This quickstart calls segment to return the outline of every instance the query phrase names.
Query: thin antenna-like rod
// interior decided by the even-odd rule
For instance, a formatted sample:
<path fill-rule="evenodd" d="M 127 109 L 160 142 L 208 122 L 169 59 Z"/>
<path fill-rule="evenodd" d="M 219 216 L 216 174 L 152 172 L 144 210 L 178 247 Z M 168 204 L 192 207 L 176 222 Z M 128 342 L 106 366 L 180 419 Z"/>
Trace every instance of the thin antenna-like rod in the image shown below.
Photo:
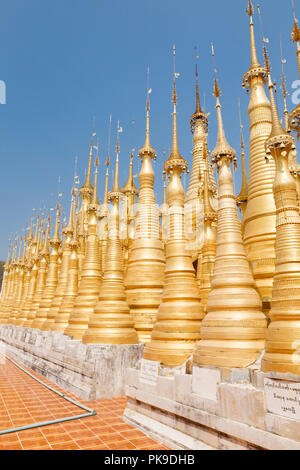
<path fill-rule="evenodd" d="M 111 136 L 112 120 L 112 116 L 111 114 L 109 120 L 109 124 L 108 141 L 108 146 L 107 155 L 106 166 L 108 167 L 110 163 L 110 152 L 111 140 Z"/>
<path fill-rule="evenodd" d="M 176 69 L 176 48 L 174 44 L 173 47 L 173 75 L 175 81 Z"/>
<path fill-rule="evenodd" d="M 147 94 L 149 93 L 150 83 L 150 67 L 148 64 L 147 69 Z"/>
<path fill-rule="evenodd" d="M 294 0 L 292 0 L 292 7 L 293 15 L 295 23 L 297 23 L 295 12 Z"/>
<path fill-rule="evenodd" d="M 212 60 L 213 64 L 214 76 L 215 79 L 217 79 L 217 72 L 216 65 L 215 56 L 215 52 L 213 43 L 211 43 Z"/>
<path fill-rule="evenodd" d="M 134 131 L 135 121 L 133 118 L 131 122 L 132 126 L 131 139 L 131 147 L 132 151 L 136 150 L 134 148 Z"/>
<path fill-rule="evenodd" d="M 268 39 L 264 37 L 263 26 L 262 17 L 260 7 L 260 5 L 257 5 L 261 33 L 263 45 L 263 52 L 265 63 L 264 65 L 268 72 L 270 71 L 270 63 L 267 51 L 266 44 L 269 43 L 269 39 Z"/>
<path fill-rule="evenodd" d="M 240 99 L 238 99 L 238 105 L 239 113 L 240 129 L 242 133 L 243 127 L 241 115 L 241 112 Z"/>

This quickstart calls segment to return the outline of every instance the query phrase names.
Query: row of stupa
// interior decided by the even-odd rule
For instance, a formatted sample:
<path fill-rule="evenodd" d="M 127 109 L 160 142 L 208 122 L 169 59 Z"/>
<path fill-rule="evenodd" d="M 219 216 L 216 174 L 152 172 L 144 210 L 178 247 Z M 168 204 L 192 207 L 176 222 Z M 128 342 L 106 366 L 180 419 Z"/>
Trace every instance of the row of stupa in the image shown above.
<path fill-rule="evenodd" d="M 95 163 L 95 181 L 91 184 L 93 138 L 91 143 L 88 168 L 85 183 L 80 189 L 73 187 L 69 221 L 60 234 L 61 207 L 58 203 L 54 232 L 50 240 L 50 224 L 37 219 L 35 233 L 32 226 L 17 256 L 17 246 L 8 254 L 0 303 L 0 323 L 61 332 L 85 343 L 124 344 L 145 343 L 144 358 L 172 366 L 183 364 L 192 354 L 194 364 L 235 367 L 246 367 L 255 362 L 264 349 L 262 364 L 263 371 L 300 372 L 300 256 L 299 169 L 296 159 L 296 148 L 292 130 L 299 132 L 300 113 L 298 105 L 289 115 L 284 91 L 284 129 L 278 114 L 267 51 L 264 44 L 264 67 L 258 60 L 255 41 L 252 4 L 250 0 L 247 12 L 250 18 L 251 64 L 243 79 L 243 86 L 250 90 L 249 118 L 250 122 L 249 165 L 249 184 L 247 180 L 244 145 L 242 138 L 242 187 L 238 197 L 234 194 L 231 165 L 236 165 L 236 154 L 226 140 L 222 118 L 219 85 L 216 76 L 214 84 L 218 124 L 218 140 L 210 160 L 207 145 L 208 117 L 200 105 L 198 83 L 196 79 L 196 110 L 191 119 L 191 128 L 194 136 L 193 162 L 188 190 L 185 195 L 181 180 L 182 173 L 187 172 L 187 162 L 180 154 L 177 136 L 177 113 L 176 74 L 174 68 L 172 150 L 163 167 L 168 180 L 164 187 L 164 203 L 161 210 L 156 204 L 152 160 L 156 158 L 156 152 L 150 144 L 149 115 L 149 93 L 147 97 L 146 140 L 138 155 L 142 159 L 138 191 L 134 183 L 131 156 L 129 178 L 123 190 L 119 186 L 119 136 L 117 140 L 114 180 L 113 188 L 108 192 L 108 159 L 103 201 L 100 205 L 97 198 L 98 174 L 98 154 Z M 126 207 L 126 237 L 120 237 L 120 200 Z M 292 38 L 297 44 L 298 67 L 300 75 L 300 31 L 295 18 Z M 214 179 L 213 165 L 217 168 L 218 185 Z M 242 222 L 238 215 L 238 205 L 242 210 Z M 193 234 L 187 242 L 186 231 Z M 189 217 L 185 213 L 185 206 L 189 206 Z M 265 90 L 267 82 L 269 91 L 269 100 Z"/>

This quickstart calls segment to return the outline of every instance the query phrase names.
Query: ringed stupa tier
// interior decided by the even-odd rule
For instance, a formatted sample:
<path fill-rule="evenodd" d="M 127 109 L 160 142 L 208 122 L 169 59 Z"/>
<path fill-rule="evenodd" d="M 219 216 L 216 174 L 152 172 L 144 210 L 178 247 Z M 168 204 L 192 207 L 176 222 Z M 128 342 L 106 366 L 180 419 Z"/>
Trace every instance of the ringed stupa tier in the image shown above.
<path fill-rule="evenodd" d="M 271 107 L 264 88 L 266 81 L 267 69 L 260 65 L 257 56 L 254 32 L 252 0 L 249 0 L 248 12 L 250 20 L 251 67 L 243 77 L 243 86 L 250 90 L 251 95 L 248 111 L 250 123 L 248 200 L 244 218 L 244 240 L 248 258 L 252 268 L 256 286 L 261 296 L 263 303 L 263 308 L 266 313 L 269 311 L 270 305 L 275 264 L 275 233 L 276 211 L 273 193 L 273 185 L 275 174 L 275 163 L 272 157 L 267 168 L 265 164 L 265 142 L 270 134 L 272 124 Z"/>
<path fill-rule="evenodd" d="M 120 344 L 133 344 L 138 342 L 137 334 L 134 328 L 134 324 L 126 298 L 119 232 L 119 202 L 120 198 L 124 197 L 119 185 L 119 125 L 118 132 L 116 152 L 116 163 L 114 185 L 108 196 L 113 205 L 108 226 L 109 230 L 106 261 L 102 283 L 99 298 L 94 310 L 90 317 L 87 330 L 85 332 L 82 339 L 83 343 Z"/>
<path fill-rule="evenodd" d="M 203 240 L 203 209 L 203 200 L 201 196 L 203 191 L 204 175 L 208 162 L 209 172 L 209 184 L 212 189 L 211 193 L 211 197 L 215 199 L 217 190 L 215 179 L 209 163 L 209 154 L 207 145 L 208 125 L 208 116 L 201 107 L 200 102 L 198 76 L 198 69 L 196 63 L 196 109 L 190 120 L 191 129 L 193 136 L 193 157 L 191 174 L 187 192 L 185 196 L 185 209 L 188 213 L 189 226 L 186 228 L 189 238 L 189 249 L 191 250 L 193 261 L 197 259 L 201 251 Z"/>
<path fill-rule="evenodd" d="M 97 233 L 97 226 L 98 222 L 97 211 L 99 207 L 97 196 L 97 187 L 94 187 L 93 195 L 93 199 L 87 210 L 88 220 L 87 240 L 85 258 L 83 267 L 77 296 L 75 300 L 74 307 L 70 315 L 69 321 L 64 333 L 76 339 L 81 339 L 87 329 L 90 318 L 94 311 L 95 306 L 99 296 L 101 281 L 101 270 L 99 254 L 99 245 Z M 97 180 L 97 169 L 95 175 L 95 183 Z"/>
<path fill-rule="evenodd" d="M 200 288 L 201 302 L 206 312 L 206 309 L 208 296 L 211 290 L 211 284 L 214 268 L 216 253 L 217 220 L 217 213 L 212 206 L 211 201 L 212 197 L 209 181 L 209 175 L 208 160 L 207 162 L 207 167 L 204 171 L 204 181 L 202 195 L 203 203 L 204 228 L 202 249 L 198 259 L 197 274 L 197 280 Z"/>
<path fill-rule="evenodd" d="M 17 261 L 16 280 L 15 291 L 14 295 L 15 301 L 12 307 L 9 318 L 9 323 L 16 324 L 16 318 L 21 301 L 23 292 L 24 282 L 24 266 L 25 244 L 25 238 L 24 241 L 23 255 L 21 258 L 21 253 L 22 247 L 23 235 L 20 239 L 19 249 L 19 253 Z"/>
<path fill-rule="evenodd" d="M 276 252 L 275 271 L 270 314 L 271 322 L 267 331 L 266 342 L 266 349 L 262 362 L 262 371 L 290 372 L 300 376 L 300 248 L 300 220 L 296 182 L 289 170 L 288 161 L 288 156 L 294 145 L 294 138 L 284 130 L 279 119 L 274 93 L 274 86 L 269 74 L 269 86 L 272 111 L 272 130 L 266 144 L 268 155 L 274 159 L 276 164 L 276 174 L 274 184 L 274 194 L 276 206 Z"/>
<path fill-rule="evenodd" d="M 72 238 L 70 242 L 71 252 L 69 257 L 68 270 L 65 292 L 64 292 L 59 310 L 54 323 L 52 326 L 52 331 L 61 331 L 63 332 L 68 325 L 69 318 L 74 306 L 74 304 L 78 291 L 78 246 L 79 246 L 77 234 L 78 230 L 78 214 L 76 214 L 76 208 L 74 203 L 73 208 L 73 212 L 72 219 L 73 223 L 72 232 Z M 76 207 L 78 204 L 78 193 L 77 196 L 77 201 Z"/>
<path fill-rule="evenodd" d="M 74 187 L 73 185 L 72 193 L 70 211 L 69 216 L 69 220 L 67 226 L 63 228 L 63 233 L 65 236 L 64 242 L 62 248 L 61 262 L 60 267 L 57 285 L 51 304 L 47 314 L 47 319 L 42 325 L 42 330 L 51 330 L 55 322 L 63 297 L 66 287 L 67 283 L 69 260 L 71 252 L 71 243 L 73 231 L 73 226 L 74 204 L 75 204 L 74 197 Z"/>
<path fill-rule="evenodd" d="M 152 159 L 156 159 L 156 153 L 150 143 L 149 115 L 150 109 L 149 94 L 148 92 L 146 111 L 146 136 L 144 145 L 139 151 L 139 156 L 142 162 L 141 170 L 139 175 L 140 189 L 136 219 L 135 235 L 129 255 L 128 266 L 125 281 L 127 299 L 130 307 L 130 311 L 134 321 L 134 325 L 138 335 L 139 342 L 146 343 L 150 341 L 153 327 L 155 323 L 158 309 L 161 301 L 164 278 L 165 260 L 163 244 L 160 235 L 159 212 L 154 191 L 154 181 L 155 177 L 152 165 Z"/>
<path fill-rule="evenodd" d="M 162 300 L 158 310 L 157 320 L 153 329 L 150 342 L 146 344 L 143 355 L 145 359 L 160 362 L 167 366 L 177 366 L 182 364 L 191 356 L 196 341 L 200 339 L 200 333 L 201 321 L 204 315 L 203 307 L 200 301 L 200 293 L 197 283 L 191 255 L 187 249 L 184 228 L 184 192 L 181 180 L 181 173 L 187 171 L 187 162 L 180 154 L 178 146 L 177 129 L 177 113 L 176 106 L 177 102 L 175 64 L 175 46 L 174 49 L 173 118 L 173 138 L 171 155 L 164 165 L 164 170 L 169 174 L 169 179 L 167 195 L 169 211 L 169 234 L 166 244 L 166 265 Z"/>
<path fill-rule="evenodd" d="M 53 236 L 50 241 L 50 247 L 51 251 L 49 259 L 49 264 L 46 282 L 45 287 L 41 301 L 37 312 L 36 317 L 32 326 L 34 328 L 42 329 L 44 323 L 47 319 L 47 315 L 51 306 L 52 301 L 57 287 L 58 277 L 58 250 L 61 244 L 59 232 L 60 220 L 60 208 L 58 203 L 57 205 L 55 227 Z"/>
<path fill-rule="evenodd" d="M 265 331 L 267 322 L 262 310 L 261 300 L 255 288 L 252 272 L 251 272 L 242 240 L 241 225 L 238 215 L 233 187 L 232 175 L 230 166 L 233 161 L 236 165 L 236 154 L 227 142 L 224 131 L 220 103 L 220 91 L 216 78 L 215 81 L 214 92 L 216 99 L 216 104 L 219 128 L 217 145 L 211 156 L 218 167 L 218 196 L 219 200 L 218 213 L 217 246 L 215 263 L 211 291 L 208 297 L 207 308 L 207 313 L 201 324 L 201 341 L 197 343 L 193 358 L 195 365 L 208 366 L 246 367 L 254 363 L 264 348 Z"/>
<path fill-rule="evenodd" d="M 38 273 L 36 287 L 34 296 L 32 302 L 30 315 L 27 317 L 27 321 L 26 325 L 29 327 L 35 327 L 33 326 L 36 316 L 43 294 L 45 287 L 47 277 L 49 258 L 49 242 L 50 222 L 50 218 L 48 218 L 48 226 L 45 235 L 44 244 L 43 248 L 40 253 L 39 258 Z"/>

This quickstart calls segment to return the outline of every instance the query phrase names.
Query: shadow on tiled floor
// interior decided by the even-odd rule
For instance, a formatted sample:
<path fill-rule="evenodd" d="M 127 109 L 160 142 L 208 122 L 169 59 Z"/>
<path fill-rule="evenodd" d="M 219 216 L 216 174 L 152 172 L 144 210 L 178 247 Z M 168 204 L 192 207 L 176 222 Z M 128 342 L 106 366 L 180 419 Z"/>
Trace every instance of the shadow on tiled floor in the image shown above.
<path fill-rule="evenodd" d="M 167 450 L 165 446 L 153 440 L 138 430 L 127 424 L 121 419 L 126 405 L 126 398 L 109 399 L 92 402 L 84 402 L 84 405 L 93 409 L 97 412 L 97 416 L 66 422 L 0 436 L 0 450 L 52 450 L 99 449 L 106 450 Z M 1 357 L 0 374 L 0 431 L 6 429 L 81 414 L 85 412 L 70 403 L 44 387 L 26 374 L 9 361 Z M 61 389 L 37 373 L 33 373 L 36 377 L 73 399 L 79 401 L 75 396 Z M 28 368 L 24 368 L 32 373 Z"/>

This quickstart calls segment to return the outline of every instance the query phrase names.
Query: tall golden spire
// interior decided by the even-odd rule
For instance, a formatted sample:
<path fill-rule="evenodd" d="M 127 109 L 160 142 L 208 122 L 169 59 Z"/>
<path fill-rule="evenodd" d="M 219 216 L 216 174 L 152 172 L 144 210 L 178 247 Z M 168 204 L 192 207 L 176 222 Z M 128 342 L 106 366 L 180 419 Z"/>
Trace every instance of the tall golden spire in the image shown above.
<path fill-rule="evenodd" d="M 8 254 L 6 262 L 4 266 L 4 272 L 2 288 L 1 292 L 0 307 L 0 324 L 5 323 L 7 319 L 5 313 L 5 307 L 7 303 L 9 290 L 10 288 L 10 278 L 11 280 L 10 271 L 10 259 L 12 244 L 12 240 L 10 237 L 9 242 Z"/>
<path fill-rule="evenodd" d="M 32 214 L 31 219 L 29 232 L 27 237 L 27 241 L 29 245 L 32 241 L 33 237 L 33 215 L 34 211 L 32 211 Z"/>
<path fill-rule="evenodd" d="M 206 161 L 206 167 L 204 171 L 203 194 L 202 196 L 203 200 L 204 226 L 203 241 L 203 245 L 201 250 L 201 254 L 198 258 L 197 277 L 200 289 L 201 302 L 206 312 L 206 308 L 208 295 L 211 290 L 211 281 L 213 273 L 216 253 L 217 214 L 211 203 L 212 193 L 209 182 L 209 177 L 208 158 Z"/>
<path fill-rule="evenodd" d="M 150 100 L 149 98 L 150 92 L 148 83 L 147 90 L 146 121 L 146 138 L 144 147 L 141 148 L 138 155 L 141 160 L 141 168 L 139 176 L 140 190 L 135 225 L 135 234 L 129 254 L 128 265 L 125 280 L 126 294 L 132 316 L 134 320 L 134 325 L 138 335 L 139 342 L 145 343 L 150 341 L 152 331 L 156 318 L 158 307 L 161 300 L 164 275 L 164 253 L 159 231 L 159 211 L 154 192 L 154 184 L 155 176 L 152 165 L 152 159 L 156 160 L 156 152 L 150 144 L 150 133 L 149 120 Z"/>
<path fill-rule="evenodd" d="M 109 170 L 109 159 L 106 163 L 107 169 L 106 167 L 105 185 L 103 201 L 100 211 L 99 237 L 101 244 L 101 271 L 102 275 L 105 266 L 106 260 L 107 245 L 108 231 L 108 192 Z"/>
<path fill-rule="evenodd" d="M 40 215 L 38 214 L 36 218 L 36 223 L 35 234 L 31 244 L 31 253 L 34 257 L 36 255 L 38 248 L 38 236 L 40 224 Z"/>
<path fill-rule="evenodd" d="M 73 209 L 74 216 L 73 217 L 73 229 L 72 238 L 70 242 L 71 252 L 69 259 L 67 279 L 65 289 L 59 309 L 52 328 L 53 331 L 64 331 L 68 324 L 70 315 L 74 307 L 74 303 L 78 292 L 78 240 L 77 236 L 78 216 L 78 191 L 76 190 L 74 195 L 75 203 Z M 94 192 L 97 192 L 97 181 L 95 181 Z"/>
<path fill-rule="evenodd" d="M 241 189 L 239 194 L 237 197 L 237 205 L 239 206 L 243 213 L 243 218 L 244 220 L 244 216 L 248 199 L 248 186 L 247 175 L 245 157 L 245 149 L 243 135 L 243 127 L 241 117 L 240 104 L 240 100 L 239 102 L 239 107 L 240 129 L 240 136 L 241 158 L 242 176 L 242 180 Z"/>
<path fill-rule="evenodd" d="M 15 289 L 16 285 L 17 267 L 16 258 L 17 244 L 18 236 L 16 235 L 13 245 L 12 257 L 9 269 L 9 282 L 7 299 L 5 303 L 2 307 L 2 323 L 9 323 L 9 319 L 11 311 L 13 307 L 15 298 Z"/>
<path fill-rule="evenodd" d="M 280 36 L 280 45 L 281 59 L 282 73 L 281 77 L 282 81 L 282 90 L 284 105 L 284 114 L 285 130 L 288 131 L 290 130 L 289 121 L 289 115 L 287 105 L 287 97 L 286 80 L 284 70 L 284 65 L 286 61 L 287 60 L 283 59 L 282 48 L 282 39 Z"/>
<path fill-rule="evenodd" d="M 48 330 L 47 323 L 47 316 L 49 311 L 56 291 L 58 279 L 58 252 L 61 242 L 59 233 L 60 221 L 60 206 L 58 200 L 56 210 L 56 217 L 54 231 L 53 235 L 50 241 L 51 252 L 49 260 L 49 264 L 46 282 L 45 287 L 41 301 L 36 316 L 35 320 L 32 326 L 34 328 L 38 328 L 44 330 Z M 52 325 L 52 321 L 48 326 Z"/>
<path fill-rule="evenodd" d="M 200 302 L 200 294 L 197 284 L 191 256 L 186 249 L 186 242 L 184 228 L 184 192 L 181 181 L 181 173 L 187 170 L 187 162 L 181 156 L 178 149 L 177 136 L 176 103 L 176 94 L 175 81 L 178 76 L 175 70 L 175 45 L 173 49 L 174 59 L 174 65 L 173 78 L 174 82 L 173 97 L 174 108 L 173 119 L 173 143 L 171 155 L 164 165 L 164 169 L 170 176 L 168 187 L 169 221 L 170 225 L 169 236 L 166 246 L 166 266 L 162 300 L 158 310 L 157 319 L 152 333 L 151 340 L 144 349 L 144 359 L 159 361 L 168 366 L 175 366 L 183 364 L 192 353 L 195 342 L 200 338 L 200 328 L 203 315 L 203 308 Z"/>
<path fill-rule="evenodd" d="M 218 123 L 218 133 L 217 144 L 211 156 L 213 161 L 218 161 L 215 159 L 221 155 L 226 155 L 230 157 L 236 166 L 236 157 L 235 152 L 230 146 L 227 141 L 224 130 L 222 117 L 220 100 L 219 99 L 221 94 L 217 79 L 215 76 L 214 83 L 214 95 L 216 98 L 216 104 Z"/>
<path fill-rule="evenodd" d="M 80 193 L 83 194 L 87 194 L 91 196 L 93 191 L 93 188 L 91 182 L 91 167 L 92 163 L 93 145 L 93 139 L 96 134 L 94 133 L 93 132 L 91 139 L 90 147 L 89 158 L 88 167 L 85 181 L 84 185 L 80 189 Z"/>
<path fill-rule="evenodd" d="M 299 375 L 300 371 L 300 356 L 299 352 L 300 338 L 300 311 L 299 307 L 300 301 L 300 257 L 298 247 L 300 243 L 300 219 L 296 186 L 295 180 L 289 171 L 288 158 L 290 151 L 295 147 L 293 137 L 282 128 L 279 118 L 274 95 L 274 86 L 269 75 L 269 87 L 273 124 L 270 136 L 266 143 L 267 154 L 272 156 L 275 160 L 276 166 L 276 173 L 273 187 L 276 206 L 276 252 L 275 271 L 270 314 L 271 322 L 267 331 L 266 344 L 266 350 L 262 362 L 262 370 L 265 372 L 269 371 L 288 372 Z"/>
<path fill-rule="evenodd" d="M 36 289 L 38 273 L 39 269 L 39 239 L 40 233 L 39 229 L 41 225 L 39 214 L 37 215 L 36 224 L 35 236 L 31 246 L 31 257 L 30 262 L 31 266 L 30 273 L 30 280 L 29 284 L 26 298 L 24 302 L 22 310 L 20 314 L 21 320 L 17 323 L 21 326 L 27 327 L 27 323 L 30 323 L 30 318 L 32 303 Z"/>
<path fill-rule="evenodd" d="M 24 269 L 24 287 L 21 301 L 19 305 L 17 315 L 16 313 L 16 318 L 15 325 L 22 326 L 27 317 L 27 313 L 24 309 L 27 299 L 28 299 L 29 291 L 32 287 L 32 269 L 34 264 L 33 261 L 32 245 L 33 241 L 33 228 L 32 230 L 33 222 L 33 215 L 32 215 L 30 228 L 29 233 L 27 237 L 27 242 L 26 255 Z"/>
<path fill-rule="evenodd" d="M 296 43 L 297 47 L 297 57 L 298 65 L 299 79 L 300 77 L 300 29 L 298 25 L 298 21 L 296 18 L 294 4 L 294 0 L 292 0 L 293 17 L 294 23 L 292 32 L 291 37 L 292 41 Z"/>
<path fill-rule="evenodd" d="M 279 139 L 278 138 L 278 136 L 287 135 L 289 135 L 283 128 L 280 120 L 278 112 L 274 94 L 274 86 L 271 79 L 271 75 L 269 73 L 268 76 L 268 85 L 270 96 L 271 107 L 272 117 L 272 126 L 271 133 L 269 137 L 269 140 L 273 138 Z"/>
<path fill-rule="evenodd" d="M 166 172 L 164 170 L 163 172 L 163 202 L 161 208 L 161 226 L 162 240 L 164 249 L 165 251 L 165 247 L 168 236 L 168 213 L 167 192 Z"/>
<path fill-rule="evenodd" d="M 119 156 L 120 150 L 119 137 L 119 133 L 123 131 L 122 130 L 119 125 L 119 121 L 118 120 L 117 133 L 116 152 L 115 174 L 114 178 L 114 182 L 112 190 L 110 192 L 109 197 L 111 200 L 111 194 L 112 196 L 115 192 L 117 197 L 118 197 L 122 194 L 119 185 Z"/>
<path fill-rule="evenodd" d="M 113 201 L 113 206 L 110 221 L 107 251 L 105 268 L 99 298 L 94 310 L 89 319 L 88 327 L 83 336 L 82 341 L 86 343 L 119 344 L 131 344 L 139 342 L 137 336 L 126 298 L 123 274 L 121 251 L 121 245 L 119 235 L 119 200 L 123 195 L 119 188 L 118 170 L 119 162 L 119 134 L 120 130 L 118 122 L 118 130 L 116 152 L 116 163 L 114 184 L 112 190 L 109 194 L 109 199 Z"/>
<path fill-rule="evenodd" d="M 138 194 L 138 191 L 135 185 L 133 175 L 133 148 L 130 155 L 129 176 L 126 185 L 122 188 L 122 192 L 126 197 L 125 201 L 125 205 L 124 209 L 126 214 L 126 234 L 122 241 L 123 256 L 124 266 L 124 274 L 127 270 L 128 264 L 128 257 L 135 234 L 135 229 L 134 222 L 136 218 L 136 212 L 135 214 L 136 206 L 136 198 Z"/>
<path fill-rule="evenodd" d="M 83 214 L 84 224 L 84 228 L 85 236 L 87 233 L 87 227 L 88 223 L 87 220 L 88 216 L 87 215 L 88 207 L 91 201 L 93 194 L 93 188 L 91 182 L 91 170 L 93 154 L 94 142 L 94 137 L 97 135 L 94 131 L 91 137 L 91 139 L 89 156 L 89 160 L 87 172 L 85 181 L 84 185 L 80 188 L 79 192 L 81 196 L 81 207 L 79 212 Z"/>
<path fill-rule="evenodd" d="M 292 41 L 296 43 L 297 49 L 297 58 L 298 68 L 299 78 L 300 76 L 300 29 L 298 25 L 298 20 L 296 19 L 294 5 L 294 1 L 292 0 L 292 4 L 294 24 L 292 33 L 291 37 Z M 289 128 L 295 132 L 298 140 L 300 139 L 300 104 L 298 104 L 291 112 L 289 116 Z"/>
<path fill-rule="evenodd" d="M 27 317 L 26 327 L 35 327 L 34 324 L 37 313 L 38 312 L 40 303 L 42 299 L 46 283 L 48 267 L 49 257 L 49 243 L 50 221 L 50 217 L 49 215 L 45 236 L 44 245 L 39 255 L 38 264 L 38 272 L 35 291 L 32 301 L 30 314 Z"/>
<path fill-rule="evenodd" d="M 97 141 L 97 153 L 95 161 L 95 173 L 94 186 L 92 204 L 98 206 L 99 206 L 98 198 L 97 194 L 98 188 L 98 176 L 99 158 L 99 138 Z"/>
<path fill-rule="evenodd" d="M 261 77 L 265 83 L 267 78 L 266 71 L 265 67 L 262 67 L 258 59 L 257 54 L 255 38 L 253 18 L 253 8 L 251 0 L 248 0 L 248 6 L 247 13 L 250 18 L 250 40 L 251 60 L 250 67 L 248 71 L 243 78 L 243 87 L 251 88 L 251 79 L 255 77 Z"/>
<path fill-rule="evenodd" d="M 138 153 L 141 158 L 144 153 L 156 159 L 156 152 L 153 148 L 150 143 L 150 95 L 152 91 L 153 90 L 149 88 L 149 68 L 148 66 L 147 73 L 147 91 L 146 112 L 146 128 L 145 141 L 144 146 L 140 149 Z"/>
<path fill-rule="evenodd" d="M 81 339 L 88 327 L 89 320 L 94 310 L 99 294 L 101 282 L 101 270 L 99 252 L 99 241 L 97 233 L 98 218 L 97 214 L 98 204 L 92 203 L 88 205 L 87 213 L 88 219 L 88 226 L 86 244 L 85 257 L 80 279 L 79 284 L 78 293 L 75 300 L 73 309 L 69 316 L 68 324 L 64 332 L 67 335 L 71 336 L 75 339 Z M 73 279 L 75 274 L 75 267 L 72 273 Z M 97 178 L 96 181 L 96 187 L 95 196 L 97 189 Z M 94 195 L 93 202 L 97 200 Z"/>
<path fill-rule="evenodd" d="M 196 90 L 196 108 L 195 112 L 191 117 L 190 122 L 192 134 L 193 133 L 195 132 L 195 128 L 197 121 L 201 121 L 204 133 L 207 134 L 208 130 L 208 119 L 207 115 L 202 109 L 200 103 L 199 85 L 199 81 L 198 66 L 196 60 L 195 68 Z M 196 56 L 197 61 L 200 57 Z"/>
<path fill-rule="evenodd" d="M 47 319 L 42 325 L 42 330 L 51 330 L 55 322 L 62 300 L 66 287 L 67 281 L 69 260 L 71 252 L 71 243 L 73 231 L 74 212 L 75 200 L 75 183 L 73 183 L 71 194 L 71 198 L 69 218 L 68 224 L 63 228 L 62 232 L 65 237 L 62 249 L 61 262 L 60 270 L 55 292 L 51 302 L 51 305 L 47 313 Z M 55 244 L 55 248 L 52 241 L 52 250 L 54 249 L 53 263 L 52 266 L 51 271 L 53 275 L 51 283 L 50 292 L 52 292 L 53 284 L 55 284 L 56 268 L 55 263 L 57 263 L 58 257 L 59 244 Z"/>
<path fill-rule="evenodd" d="M 177 123 L 177 101 L 176 82 L 176 78 L 180 75 L 175 72 L 175 46 L 173 46 L 174 65 L 173 82 L 173 124 L 172 147 L 170 156 L 165 165 L 169 166 L 169 163 L 172 166 L 178 164 L 183 171 L 187 171 L 187 164 L 186 160 L 184 160 L 180 154 L 178 146 Z"/>
<path fill-rule="evenodd" d="M 207 314 L 201 324 L 201 340 L 196 346 L 194 354 L 194 363 L 201 366 L 236 367 L 246 367 L 255 362 L 264 347 L 264 337 L 266 325 L 266 319 L 261 310 L 261 302 L 258 294 L 255 289 L 253 277 L 247 260 L 242 238 L 240 222 L 238 218 L 230 165 L 235 159 L 235 151 L 231 148 L 226 139 L 223 126 L 220 101 L 220 89 L 215 77 L 214 93 L 216 100 L 219 134 L 216 148 L 212 155 L 213 160 L 217 165 L 219 177 L 219 196 L 217 242 L 216 257 L 212 282 L 212 289 L 208 297 Z"/>
<path fill-rule="evenodd" d="M 204 176 L 204 172 L 209 162 L 209 154 L 207 146 L 208 120 L 208 116 L 200 107 L 198 69 L 197 62 L 199 58 L 197 54 L 196 59 L 196 111 L 191 117 L 190 121 L 191 129 L 193 136 L 193 157 L 191 174 L 187 191 L 185 197 L 185 211 L 187 219 L 186 229 L 189 241 L 189 248 L 193 256 L 193 260 L 201 258 L 201 250 L 203 235 L 203 205 L 201 184 L 203 187 Z M 216 193 L 216 185 L 213 173 L 209 167 L 209 183 L 212 188 L 214 193 Z"/>
<path fill-rule="evenodd" d="M 275 265 L 275 244 L 276 230 L 275 226 L 276 220 L 275 211 L 276 211 L 273 194 L 273 184 L 275 173 L 275 164 L 272 158 L 268 165 L 265 164 L 265 141 L 269 136 L 272 125 L 271 107 L 265 92 L 264 85 L 267 80 L 267 69 L 258 65 L 250 68 L 243 78 L 243 86 L 251 91 L 248 113 L 250 122 L 249 163 L 248 199 L 243 221 L 243 236 L 247 254 L 253 273 L 257 289 L 262 298 L 264 311 L 267 315 L 270 305 Z M 254 38 L 253 11 L 249 2 L 250 22 L 251 54 L 253 55 Z M 264 42 L 264 52 L 266 55 L 265 42 Z M 268 60 L 265 61 L 268 68 L 269 66 Z"/>
<path fill-rule="evenodd" d="M 19 307 L 22 297 L 23 288 L 24 284 L 24 267 L 23 260 L 21 256 L 22 252 L 22 243 L 24 238 L 24 247 L 25 245 L 25 237 L 21 236 L 19 244 L 19 251 L 17 261 L 15 277 L 14 300 L 10 313 L 8 321 L 11 324 L 16 324 L 16 319 L 18 312 Z"/>
<path fill-rule="evenodd" d="M 133 175 L 133 160 L 134 154 L 133 156 L 133 151 L 131 151 L 130 155 L 129 174 L 128 179 L 125 185 L 122 189 L 122 193 L 123 193 L 126 195 L 132 194 L 136 196 L 138 193 L 138 191 L 135 185 Z"/>
<path fill-rule="evenodd" d="M 103 203 L 101 209 L 100 214 L 102 218 L 107 217 L 108 213 L 108 189 L 109 175 L 110 155 L 110 149 L 111 129 L 112 117 L 110 116 L 109 132 L 108 137 L 108 148 L 106 162 L 105 186 L 103 199 Z"/>

